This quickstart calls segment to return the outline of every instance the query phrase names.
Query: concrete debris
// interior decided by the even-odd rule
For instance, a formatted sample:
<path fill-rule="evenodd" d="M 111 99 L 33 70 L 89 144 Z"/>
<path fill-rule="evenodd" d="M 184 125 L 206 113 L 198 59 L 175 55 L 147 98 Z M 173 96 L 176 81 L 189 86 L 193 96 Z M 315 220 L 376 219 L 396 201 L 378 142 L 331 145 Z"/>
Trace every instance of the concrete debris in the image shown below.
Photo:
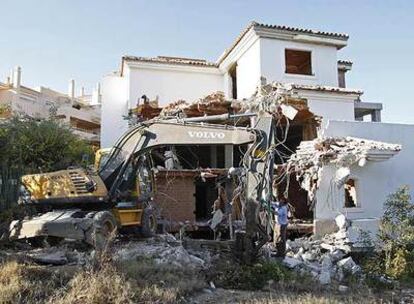
<path fill-rule="evenodd" d="M 347 220 L 345 215 L 343 214 L 339 214 L 335 219 L 335 221 L 339 229 L 340 232 L 342 229 L 346 229 L 349 225 L 348 221 Z"/>
<path fill-rule="evenodd" d="M 159 115 L 161 117 L 169 117 L 173 116 L 188 117 L 206 115 L 213 115 L 217 114 L 228 113 L 231 107 L 231 102 L 226 100 L 223 92 L 215 92 L 197 100 L 189 103 L 183 100 L 179 100 L 171 103 L 164 107 L 161 111 Z"/>
<path fill-rule="evenodd" d="M 288 239 L 286 256 L 282 262 L 287 267 L 295 270 L 302 274 L 306 273 L 312 275 L 322 285 L 330 284 L 332 281 L 341 282 L 344 280 L 346 274 L 351 274 L 360 277 L 362 274 L 361 266 L 357 265 L 350 255 L 350 246 L 342 240 L 336 240 L 334 235 L 328 235 L 321 240 L 315 240 L 311 238 L 299 238 L 292 241 Z M 265 255 L 272 259 L 273 257 L 273 249 L 271 245 L 263 247 L 267 254 Z M 343 220 L 340 225 L 343 227 Z"/>
<path fill-rule="evenodd" d="M 338 288 L 339 291 L 342 292 L 347 292 L 349 289 L 349 287 L 344 285 L 339 285 Z"/>
<path fill-rule="evenodd" d="M 339 261 L 337 263 L 338 266 L 348 271 L 350 271 L 354 270 L 355 266 L 357 266 L 355 262 L 353 261 L 352 257 L 348 257 L 343 259 L 342 259 Z"/>
<path fill-rule="evenodd" d="M 296 178 L 300 183 L 301 187 L 307 191 L 310 201 L 313 202 L 317 188 L 318 188 L 323 165 L 330 163 L 335 165 L 338 169 L 336 176 L 337 184 L 340 186 L 349 175 L 349 168 L 355 164 L 363 165 L 366 160 L 380 161 L 390 158 L 401 150 L 401 145 L 351 137 L 339 138 L 328 137 L 326 138 L 317 138 L 311 141 L 302 141 L 295 153 L 291 155 L 286 165 L 289 173 L 296 172 Z"/>
<path fill-rule="evenodd" d="M 68 263 L 68 259 L 66 256 L 64 251 L 56 251 L 58 252 L 49 253 L 43 254 L 45 253 L 39 253 L 31 255 L 30 255 L 33 261 L 39 264 L 48 265 L 63 265 Z"/>
<path fill-rule="evenodd" d="M 292 269 L 301 264 L 302 264 L 302 261 L 296 258 L 292 257 L 286 256 L 283 261 L 283 262 L 287 267 Z"/>
<path fill-rule="evenodd" d="M 169 235 L 168 242 L 157 237 L 143 241 L 130 242 L 121 246 L 116 246 L 114 254 L 114 260 L 118 260 L 122 261 L 129 260 L 134 260 L 141 257 L 150 258 L 154 259 L 155 263 L 159 264 L 172 265 L 179 267 L 202 268 L 206 266 L 206 261 L 201 257 L 194 254 L 190 254 L 173 236 Z M 171 240 L 174 238 L 175 241 Z"/>
<path fill-rule="evenodd" d="M 213 115 L 229 113 L 257 113 L 260 115 L 266 113 L 280 117 L 284 116 L 290 120 L 294 120 L 301 111 L 300 119 L 314 118 L 319 124 L 320 118 L 313 115 L 310 111 L 305 100 L 298 95 L 292 84 L 288 84 L 275 82 L 274 83 L 266 84 L 259 86 L 253 96 L 247 99 L 240 100 L 234 99 L 226 99 L 224 92 L 215 92 L 192 102 L 181 100 L 173 102 L 162 108 L 153 109 L 154 114 L 150 118 L 155 117 L 159 112 L 159 117 L 166 118 L 175 116 L 184 117 L 196 117 L 206 115 Z"/>
<path fill-rule="evenodd" d="M 50 265 L 54 266 L 70 264 L 68 265 L 85 265 L 90 262 L 92 257 L 90 252 L 76 249 L 72 244 L 64 244 L 57 247 L 34 248 L 27 244 L 27 246 L 17 246 L 13 249 L 8 249 L 2 250 L 2 255 L 8 259 L 14 258 L 21 262 L 27 262 L 27 261 L 42 265 Z"/>

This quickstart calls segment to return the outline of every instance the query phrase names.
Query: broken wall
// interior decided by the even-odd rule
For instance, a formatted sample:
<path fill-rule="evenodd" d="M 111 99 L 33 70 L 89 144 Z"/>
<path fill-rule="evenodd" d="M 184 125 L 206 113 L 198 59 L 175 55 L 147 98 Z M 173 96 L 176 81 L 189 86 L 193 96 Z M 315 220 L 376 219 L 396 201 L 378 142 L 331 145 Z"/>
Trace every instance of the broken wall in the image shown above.
<path fill-rule="evenodd" d="M 224 77 L 218 68 L 212 67 L 176 66 L 156 64 L 145 66 L 139 66 L 126 69 L 129 86 L 128 90 L 129 108 L 135 107 L 138 99 L 145 94 L 150 100 L 154 100 L 158 97 L 160 107 L 164 106 L 171 102 L 178 100 L 186 100 L 191 101 L 199 98 L 212 92 L 220 91 L 224 91 Z"/>
<path fill-rule="evenodd" d="M 325 137 L 341 137 L 350 136 L 398 144 L 402 144 L 402 150 L 396 155 L 385 161 L 367 161 L 363 168 L 355 164 L 350 169 L 350 177 L 356 180 L 357 208 L 344 208 L 345 195 L 343 185 L 340 189 L 333 182 L 336 170 L 335 165 L 327 165 L 323 167 L 322 175 L 319 188 L 316 195 L 317 201 L 315 209 L 315 233 L 319 236 L 337 229 L 334 220 L 339 213 L 343 213 L 353 221 L 355 227 L 359 227 L 363 230 L 369 230 L 374 237 L 378 228 L 378 220 L 383 214 L 383 205 L 388 195 L 404 185 L 410 185 L 412 196 L 414 192 L 414 179 L 412 170 L 414 169 L 414 142 L 413 138 L 414 130 L 414 125 L 363 122 L 329 121 L 323 132 Z"/>

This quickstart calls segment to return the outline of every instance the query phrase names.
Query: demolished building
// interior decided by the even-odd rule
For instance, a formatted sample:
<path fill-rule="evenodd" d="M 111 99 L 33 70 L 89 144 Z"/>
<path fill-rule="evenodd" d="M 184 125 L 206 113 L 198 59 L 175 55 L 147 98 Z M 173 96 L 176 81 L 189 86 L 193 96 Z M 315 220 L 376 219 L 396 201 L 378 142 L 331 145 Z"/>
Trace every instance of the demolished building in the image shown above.
<path fill-rule="evenodd" d="M 269 113 L 275 117 L 279 145 L 276 150 L 275 187 L 277 193 L 288 196 L 296 220 L 292 221 L 291 231 L 301 233 L 314 232 L 317 236 L 336 231 L 335 216 L 345 214 L 357 227 L 375 234 L 386 196 L 403 184 L 412 184 L 412 179 L 407 169 L 414 164 L 409 155 L 414 148 L 410 136 L 414 130 L 414 126 L 380 123 L 382 104 L 361 101 L 363 91 L 346 88 L 345 75 L 352 67 L 352 61 L 337 60 L 338 51 L 347 45 L 348 35 L 281 26 L 269 25 L 252 22 L 216 62 L 194 59 L 162 56 L 153 58 L 126 56 L 122 58 L 120 71 L 104 77 L 102 91 L 102 145 L 109 146 L 132 123 L 156 117 L 196 117 L 222 114 L 253 113 Z M 238 181 L 227 177 L 229 169 L 238 165 L 246 147 L 214 146 L 195 146 L 190 149 L 177 147 L 159 151 L 153 157 L 157 170 L 157 190 L 154 200 L 160 207 L 167 229 L 175 231 L 183 226 L 199 229 L 207 226 L 216 202 L 221 200 L 236 201 Z M 255 118 L 226 122 L 242 126 L 254 126 Z M 369 118 L 370 122 L 360 121 Z M 341 176 L 341 182 L 335 182 Z"/>

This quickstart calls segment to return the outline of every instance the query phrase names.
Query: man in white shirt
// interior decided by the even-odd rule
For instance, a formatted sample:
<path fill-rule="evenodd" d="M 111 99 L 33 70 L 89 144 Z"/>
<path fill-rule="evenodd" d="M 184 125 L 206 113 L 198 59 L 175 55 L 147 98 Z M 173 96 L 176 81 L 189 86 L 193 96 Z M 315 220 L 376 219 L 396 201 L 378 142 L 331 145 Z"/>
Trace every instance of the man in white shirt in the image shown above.
<path fill-rule="evenodd" d="M 286 198 L 282 197 L 277 203 L 271 204 L 274 206 L 275 218 L 274 234 L 273 241 L 275 246 L 277 250 L 277 256 L 281 257 L 285 257 L 286 245 L 287 236 L 288 216 L 288 204 Z"/>

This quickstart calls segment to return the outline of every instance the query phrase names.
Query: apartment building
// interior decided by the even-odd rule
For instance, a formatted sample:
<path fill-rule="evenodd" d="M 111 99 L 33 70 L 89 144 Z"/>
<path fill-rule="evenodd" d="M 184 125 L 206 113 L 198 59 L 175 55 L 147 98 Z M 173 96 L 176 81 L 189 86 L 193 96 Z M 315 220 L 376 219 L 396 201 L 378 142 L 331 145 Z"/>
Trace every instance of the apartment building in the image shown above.
<path fill-rule="evenodd" d="M 91 95 L 85 95 L 83 88 L 78 96 L 75 95 L 75 81 L 70 79 L 68 87 L 68 93 L 63 93 L 44 87 L 30 88 L 22 84 L 22 69 L 19 67 L 15 67 L 5 83 L 0 83 L 0 118 L 7 118 L 14 114 L 26 115 L 34 118 L 41 119 L 47 118 L 52 114 L 59 118 L 70 126 L 76 134 L 88 141 L 96 145 L 100 146 L 100 109 L 101 105 L 100 100 L 101 96 L 100 91 L 100 86 L 98 85 Z"/>

